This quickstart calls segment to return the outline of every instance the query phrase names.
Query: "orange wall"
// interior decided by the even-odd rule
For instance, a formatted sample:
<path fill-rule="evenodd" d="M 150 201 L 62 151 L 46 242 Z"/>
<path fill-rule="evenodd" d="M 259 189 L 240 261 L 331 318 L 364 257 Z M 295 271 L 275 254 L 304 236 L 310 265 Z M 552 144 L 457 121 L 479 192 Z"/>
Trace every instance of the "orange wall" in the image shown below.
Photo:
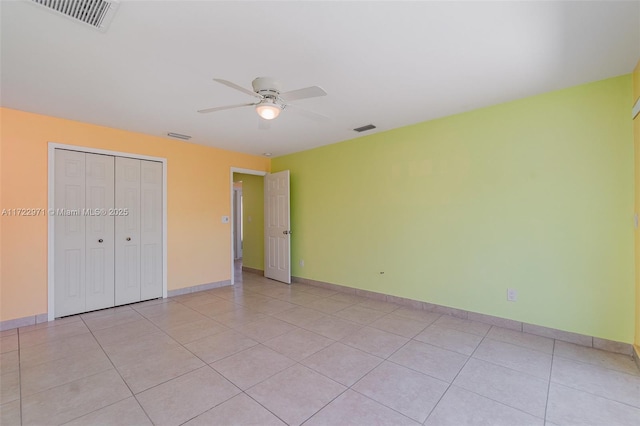
<path fill-rule="evenodd" d="M 640 227 L 635 229 L 635 255 L 636 277 L 636 305 L 635 344 L 637 353 L 640 357 Z M 635 210 L 636 214 L 640 214 L 640 114 L 633 121 L 634 143 L 634 150 L 635 156 L 634 160 L 635 176 Z M 639 61 L 632 75 L 633 85 L 633 98 L 634 104 L 640 97 L 640 61 Z"/>
<path fill-rule="evenodd" d="M 48 142 L 51 142 L 167 158 L 168 289 L 171 290 L 230 279 L 230 224 L 221 224 L 221 216 L 230 214 L 230 167 L 269 171 L 270 160 L 262 157 L 242 154 L 164 138 L 13 110 L 0 107 L 0 209 L 27 208 L 47 208 L 47 186 Z M 29 217 L 0 216 L 0 321 L 40 314 L 47 311 L 47 216 Z"/>

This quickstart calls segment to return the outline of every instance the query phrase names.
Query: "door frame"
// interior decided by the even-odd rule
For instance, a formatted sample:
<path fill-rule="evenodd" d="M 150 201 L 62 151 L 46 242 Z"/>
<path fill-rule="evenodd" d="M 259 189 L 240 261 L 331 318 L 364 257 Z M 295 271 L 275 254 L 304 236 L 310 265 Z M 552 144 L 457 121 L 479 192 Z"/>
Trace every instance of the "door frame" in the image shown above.
<path fill-rule="evenodd" d="M 55 209 L 55 149 L 62 149 L 81 152 L 131 158 L 142 160 L 147 160 L 161 162 L 163 167 L 162 180 L 163 190 L 162 194 L 163 200 L 162 204 L 163 214 L 162 222 L 163 244 L 162 248 L 163 274 L 163 298 L 167 298 L 167 179 L 167 160 L 166 158 L 116 151 L 87 147 L 76 145 L 70 145 L 53 142 L 48 142 L 48 210 Z M 47 250 L 47 274 L 48 296 L 48 321 L 53 321 L 55 318 L 55 282 L 54 259 L 55 247 L 54 216 L 47 214 L 47 231 L 48 235 Z"/>
<path fill-rule="evenodd" d="M 264 177 L 269 173 L 265 171 L 247 169 L 243 168 L 231 167 L 230 170 L 230 204 L 231 208 L 230 213 L 231 218 L 235 217 L 234 192 L 233 182 L 234 183 L 233 177 L 234 173 L 238 173 L 243 174 L 260 176 Z M 233 230 L 234 225 L 233 220 L 231 220 L 230 237 L 231 244 L 230 245 L 230 269 L 231 285 L 235 285 L 235 279 L 234 256 L 235 252 L 234 229 Z"/>

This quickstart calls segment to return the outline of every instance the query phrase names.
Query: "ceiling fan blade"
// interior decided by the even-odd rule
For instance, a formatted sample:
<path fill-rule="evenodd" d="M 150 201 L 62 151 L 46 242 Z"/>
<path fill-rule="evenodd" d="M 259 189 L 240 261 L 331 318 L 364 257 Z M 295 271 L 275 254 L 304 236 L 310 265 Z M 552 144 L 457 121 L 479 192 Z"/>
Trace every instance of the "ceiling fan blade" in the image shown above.
<path fill-rule="evenodd" d="M 253 106 L 257 104 L 255 103 L 248 103 L 244 104 L 239 104 L 210 108 L 199 110 L 196 112 L 203 113 L 207 113 L 231 109 L 248 106 Z"/>
<path fill-rule="evenodd" d="M 318 122 L 325 122 L 330 120 L 330 118 L 324 115 L 308 110 L 297 105 L 287 104 L 286 109 L 292 108 L 290 109 L 308 118 Z"/>
<path fill-rule="evenodd" d="M 290 91 L 279 94 L 283 99 L 287 101 L 291 101 L 308 98 L 324 96 L 327 95 L 327 92 L 319 86 L 313 86 L 305 88 Z"/>
<path fill-rule="evenodd" d="M 248 95 L 256 97 L 262 99 L 262 96 L 250 90 L 236 84 L 227 80 L 214 78 L 213 80 L 219 83 L 227 86 L 234 89 L 242 92 Z"/>

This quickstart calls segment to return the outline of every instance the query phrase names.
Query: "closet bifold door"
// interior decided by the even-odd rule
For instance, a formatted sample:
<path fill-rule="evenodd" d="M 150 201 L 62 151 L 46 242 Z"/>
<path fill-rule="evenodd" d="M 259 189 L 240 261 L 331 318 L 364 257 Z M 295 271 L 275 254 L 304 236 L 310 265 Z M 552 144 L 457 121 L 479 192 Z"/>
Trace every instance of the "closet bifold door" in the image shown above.
<path fill-rule="evenodd" d="M 56 149 L 55 154 L 55 174 L 54 203 L 55 212 L 54 225 L 55 238 L 54 245 L 55 315 L 57 317 L 74 314 L 85 311 L 85 217 L 74 213 L 85 208 L 85 153 Z"/>
<path fill-rule="evenodd" d="M 141 160 L 141 202 L 140 206 L 141 224 L 141 300 L 145 300 L 162 297 L 163 293 L 162 266 L 162 248 L 163 244 L 162 235 L 162 217 L 163 213 L 162 190 L 162 163 L 158 162 Z"/>
<path fill-rule="evenodd" d="M 114 306 L 114 218 L 108 214 L 114 203 L 113 157 L 110 156 L 55 149 L 55 216 L 54 220 L 55 234 L 54 263 L 55 277 L 55 316 L 59 317 Z"/>
<path fill-rule="evenodd" d="M 114 157 L 107 155 L 92 154 L 86 153 L 86 196 L 84 217 L 85 221 L 86 261 L 85 271 L 86 311 L 90 311 L 114 306 L 114 218 L 113 214 L 114 202 Z"/>
<path fill-rule="evenodd" d="M 140 202 L 141 186 L 141 161 L 136 159 L 115 157 L 115 254 L 115 305 L 121 305 L 141 301 L 141 262 Z"/>

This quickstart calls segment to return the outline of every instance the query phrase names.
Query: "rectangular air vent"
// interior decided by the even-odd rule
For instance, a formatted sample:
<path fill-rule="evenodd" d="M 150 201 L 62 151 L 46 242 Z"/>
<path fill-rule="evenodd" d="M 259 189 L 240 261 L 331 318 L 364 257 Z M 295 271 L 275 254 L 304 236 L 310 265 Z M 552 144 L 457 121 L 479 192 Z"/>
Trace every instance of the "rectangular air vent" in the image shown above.
<path fill-rule="evenodd" d="M 166 134 L 170 137 L 176 138 L 184 140 L 190 140 L 191 138 L 191 136 L 182 134 L 174 133 L 175 132 L 170 132 Z"/>
<path fill-rule="evenodd" d="M 377 127 L 372 124 L 369 124 L 367 125 L 353 129 L 354 131 L 358 132 L 362 132 L 374 129 Z"/>
<path fill-rule="evenodd" d="M 118 0 L 112 0 L 107 1 L 103 0 L 31 0 L 35 3 L 80 22 L 82 22 L 102 31 L 106 30 L 114 15 L 118 5 Z"/>

